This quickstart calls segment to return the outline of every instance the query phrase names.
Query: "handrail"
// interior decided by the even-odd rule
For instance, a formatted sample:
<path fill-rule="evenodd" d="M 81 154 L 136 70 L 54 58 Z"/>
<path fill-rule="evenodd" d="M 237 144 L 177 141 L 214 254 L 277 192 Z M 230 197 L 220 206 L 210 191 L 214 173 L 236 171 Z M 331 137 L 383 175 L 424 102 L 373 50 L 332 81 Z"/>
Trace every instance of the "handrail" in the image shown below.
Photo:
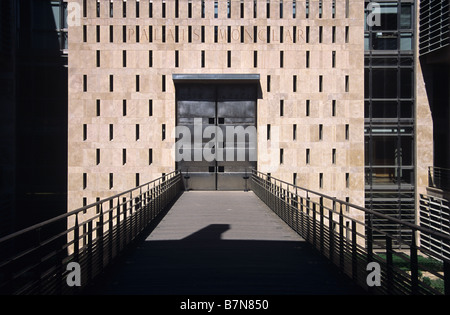
<path fill-rule="evenodd" d="M 401 220 L 397 218 L 357 205 L 338 199 L 335 197 L 331 196 L 299 186 L 290 183 L 270 176 L 270 178 L 276 181 L 287 185 L 321 197 L 329 199 L 352 208 L 362 211 L 366 213 L 372 214 L 380 218 L 388 220 L 394 223 L 401 224 L 421 232 L 429 233 L 437 237 L 450 242 L 450 235 L 444 234 L 435 230 L 429 229 L 415 224 L 410 222 Z M 257 170 L 252 170 L 252 172 L 263 175 L 268 176 L 268 175 Z"/>
<path fill-rule="evenodd" d="M 450 237 L 446 234 L 408 222 L 403 221 L 325 194 L 301 187 L 273 177 L 253 169 L 250 185 L 255 194 L 295 231 L 321 253 L 341 269 L 343 273 L 352 278 L 358 284 L 372 293 L 381 294 L 450 294 L 450 259 L 420 246 L 420 235 L 433 235 L 435 241 L 439 241 L 445 244 L 450 244 Z M 371 283 L 368 279 L 367 269 L 370 263 L 378 263 L 380 285 Z M 385 226 L 378 226 L 374 223 L 377 219 L 388 221 L 398 226 L 404 232 L 399 237 L 393 231 L 389 231 Z"/>
<path fill-rule="evenodd" d="M 0 243 L 0 293 L 5 294 L 71 294 L 78 293 L 91 282 L 135 240 L 149 225 L 178 195 L 182 190 L 181 171 L 173 171 L 149 182 L 128 190 L 29 227 L 1 238 Z M 66 268 L 69 262 L 77 263 L 82 271 L 81 278 L 81 288 L 77 285 L 71 286 L 66 282 L 69 272 Z"/>

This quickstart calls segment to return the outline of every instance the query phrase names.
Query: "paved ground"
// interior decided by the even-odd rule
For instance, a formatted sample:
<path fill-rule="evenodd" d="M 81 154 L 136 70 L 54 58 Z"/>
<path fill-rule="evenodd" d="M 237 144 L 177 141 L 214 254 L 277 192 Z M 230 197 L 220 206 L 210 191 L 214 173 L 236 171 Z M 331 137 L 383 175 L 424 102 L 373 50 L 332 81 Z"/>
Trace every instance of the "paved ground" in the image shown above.
<path fill-rule="evenodd" d="M 108 276 L 106 281 L 91 289 L 92 294 L 149 294 L 172 295 L 223 294 L 236 295 L 247 294 L 251 295 L 272 294 L 359 294 L 363 293 L 357 288 L 333 266 L 313 249 L 300 237 L 286 225 L 252 192 L 202 192 L 190 191 L 183 194 L 150 235 L 135 248 Z"/>

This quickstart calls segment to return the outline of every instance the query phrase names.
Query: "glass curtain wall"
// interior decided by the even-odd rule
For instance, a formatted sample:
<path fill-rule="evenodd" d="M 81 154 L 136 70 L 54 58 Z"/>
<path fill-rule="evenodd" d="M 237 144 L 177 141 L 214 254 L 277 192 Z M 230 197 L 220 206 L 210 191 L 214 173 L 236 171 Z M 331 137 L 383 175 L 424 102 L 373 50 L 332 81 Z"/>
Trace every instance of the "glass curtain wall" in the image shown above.
<path fill-rule="evenodd" d="M 414 172 L 414 51 L 413 43 L 414 11 L 413 1 L 387 1 L 374 3 L 366 2 L 365 49 L 365 161 L 366 207 L 403 220 L 414 222 L 415 215 Z M 409 231 L 401 230 L 398 226 L 379 220 L 371 222 L 374 227 L 390 232 L 401 238 L 407 239 L 411 236 Z M 378 237 L 374 232 L 374 238 Z"/>

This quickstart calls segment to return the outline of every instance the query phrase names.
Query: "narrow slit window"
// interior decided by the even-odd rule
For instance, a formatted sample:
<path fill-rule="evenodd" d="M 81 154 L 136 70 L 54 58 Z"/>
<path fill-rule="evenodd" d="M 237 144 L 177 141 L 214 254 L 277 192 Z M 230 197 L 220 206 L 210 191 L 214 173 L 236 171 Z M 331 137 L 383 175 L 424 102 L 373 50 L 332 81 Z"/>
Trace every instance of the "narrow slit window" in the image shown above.
<path fill-rule="evenodd" d="M 297 185 L 297 173 L 293 173 L 293 185 Z"/>
<path fill-rule="evenodd" d="M 322 0 L 319 0 L 319 4 L 318 2 L 319 8 L 319 18 L 322 18 L 323 12 L 323 5 Z"/>
<path fill-rule="evenodd" d="M 332 100 L 332 108 L 331 113 L 332 111 L 332 116 L 335 117 L 336 115 L 336 100 Z"/>
<path fill-rule="evenodd" d="M 322 43 L 323 33 L 323 26 L 319 26 L 319 43 Z"/>
<path fill-rule="evenodd" d="M 124 147 L 122 150 L 122 165 L 125 165 L 127 162 L 127 151 Z"/>
<path fill-rule="evenodd" d="M 97 148 L 96 151 L 96 165 L 99 165 L 100 163 L 100 149 Z"/>
<path fill-rule="evenodd" d="M 305 161 L 308 166 L 310 163 L 310 150 L 308 147 L 306 150 L 306 154 Z"/>
<path fill-rule="evenodd" d="M 126 116 L 127 114 L 127 100 L 124 99 L 123 102 L 123 107 L 122 105 L 123 109 L 123 116 Z"/>
<path fill-rule="evenodd" d="M 305 17 L 308 18 L 309 18 L 309 0 L 306 0 L 305 3 Z"/>
<path fill-rule="evenodd" d="M 270 140 L 271 136 L 271 125 L 269 124 L 267 124 L 267 140 Z"/>
<path fill-rule="evenodd" d="M 123 50 L 123 57 L 122 55 L 123 62 L 123 66 L 124 68 L 127 67 L 127 51 L 125 50 Z"/>
<path fill-rule="evenodd" d="M 280 100 L 280 116 L 284 116 L 284 100 Z"/>
<path fill-rule="evenodd" d="M 112 141 L 114 137 L 113 130 L 114 126 L 113 128 L 113 124 L 109 124 L 109 140 Z"/>
<path fill-rule="evenodd" d="M 87 187 L 87 173 L 83 173 L 83 189 L 86 189 Z"/>
<path fill-rule="evenodd" d="M 149 50 L 149 67 L 153 67 L 153 51 L 151 50 Z"/>
<path fill-rule="evenodd" d="M 323 125 L 321 124 L 319 124 L 319 140 L 323 140 Z"/>
<path fill-rule="evenodd" d="M 100 99 L 97 99 L 96 102 L 96 116 L 99 117 L 101 112 L 100 106 L 101 108 L 101 103 Z"/>
<path fill-rule="evenodd" d="M 166 124 L 162 124 L 162 140 L 165 140 L 166 138 Z"/>
<path fill-rule="evenodd" d="M 175 52 L 175 60 L 174 64 L 175 62 L 175 67 L 179 67 L 179 52 L 177 49 Z"/>
<path fill-rule="evenodd" d="M 270 18 L 270 0 L 267 0 L 266 7 L 266 18 Z"/>
<path fill-rule="evenodd" d="M 83 75 L 83 92 L 87 92 L 87 75 Z"/>
<path fill-rule="evenodd" d="M 293 75 L 293 92 L 297 92 L 297 75 Z"/>
<path fill-rule="evenodd" d="M 348 140 L 349 140 L 349 124 L 346 124 L 345 127 L 345 139 Z"/>
<path fill-rule="evenodd" d="M 87 139 L 87 124 L 83 124 L 83 141 L 86 141 Z"/>
<path fill-rule="evenodd" d="M 87 0 L 83 0 L 83 17 L 87 17 Z"/>
<path fill-rule="evenodd" d="M 319 188 L 323 188 L 323 173 L 319 173 Z"/>
<path fill-rule="evenodd" d="M 227 67 L 230 68 L 231 66 L 231 51 L 229 51 L 231 50 L 227 51 Z"/>
<path fill-rule="evenodd" d="M 138 0 L 136 0 L 136 4 L 135 8 L 136 18 L 139 18 L 140 16 L 140 1 Z"/>
<path fill-rule="evenodd" d="M 283 0 L 279 0 L 279 18 L 282 19 L 283 17 Z"/>
<path fill-rule="evenodd" d="M 110 43 L 113 43 L 114 41 L 114 26 L 112 25 L 110 25 L 109 30 L 109 39 Z"/>
<path fill-rule="evenodd" d="M 166 27 L 164 24 L 161 29 L 162 35 L 161 33 L 162 38 L 161 39 L 162 43 L 165 43 L 166 41 Z"/>
<path fill-rule="evenodd" d="M 153 26 L 151 25 L 149 25 L 149 33 L 148 31 L 149 42 L 152 43 L 153 41 Z"/>
<path fill-rule="evenodd" d="M 332 150 L 332 164 L 335 165 L 336 163 L 336 150 L 334 147 Z"/>
<path fill-rule="evenodd" d="M 175 42 L 178 43 L 179 41 L 179 26 L 177 26 L 179 25 L 175 26 Z M 202 25 L 202 32 L 204 32 L 204 28 Z"/>
<path fill-rule="evenodd" d="M 153 116 L 153 100 L 150 99 L 149 102 L 149 116 Z"/>
<path fill-rule="evenodd" d="M 126 18 L 127 13 L 126 0 L 123 0 L 122 3 L 122 14 L 123 18 Z"/>
<path fill-rule="evenodd" d="M 283 68 L 284 66 L 284 51 L 280 51 L 280 68 Z"/>
<path fill-rule="evenodd" d="M 258 66 L 258 52 L 256 49 L 253 54 L 253 62 L 254 68 L 257 68 Z"/>
<path fill-rule="evenodd" d="M 162 18 L 166 18 L 166 4 L 165 0 L 163 0 L 162 3 Z"/>
<path fill-rule="evenodd" d="M 201 18 L 205 18 L 205 0 L 201 0 Z"/>
<path fill-rule="evenodd" d="M 153 162 L 153 150 L 151 147 L 149 150 L 149 164 L 150 166 Z"/>
<path fill-rule="evenodd" d="M 271 33 L 270 34 L 271 30 L 271 27 L 269 26 L 267 26 L 266 30 L 267 34 L 266 37 L 267 43 L 270 43 Z"/>
<path fill-rule="evenodd" d="M 188 0 L 188 18 L 192 18 L 192 0 Z"/>
<path fill-rule="evenodd" d="M 332 51 L 332 68 L 335 68 L 336 66 L 336 51 Z"/>
<path fill-rule="evenodd" d="M 346 188 L 349 188 L 350 186 L 350 178 L 349 173 L 347 173 L 345 174 Z"/>
<path fill-rule="evenodd" d="M 255 18 L 256 20 L 257 16 L 257 0 L 253 0 L 253 18 Z"/>
<path fill-rule="evenodd" d="M 123 43 L 126 43 L 127 41 L 127 30 L 126 25 L 123 25 L 122 28 L 122 39 Z"/>
<path fill-rule="evenodd" d="M 101 37 L 100 30 L 100 25 L 97 25 L 96 28 L 96 42 L 99 43 L 100 41 L 100 35 Z"/>
<path fill-rule="evenodd" d="M 109 77 L 109 83 L 110 89 L 109 87 L 111 93 L 112 91 L 113 93 L 114 87 L 114 77 L 115 76 L 111 75 Z"/>
<path fill-rule="evenodd" d="M 305 42 L 308 43 L 309 43 L 310 27 L 308 26 L 306 26 L 305 37 Z"/>
<path fill-rule="evenodd" d="M 149 0 L 149 18 L 152 18 L 153 16 L 153 0 Z"/>
<path fill-rule="evenodd" d="M 140 184 L 140 174 L 138 173 L 135 174 L 136 187 L 138 187 Z"/>
<path fill-rule="evenodd" d="M 321 75 L 319 75 L 319 92 L 322 92 L 323 90 L 323 76 Z"/>
<path fill-rule="evenodd" d="M 349 75 L 346 75 L 345 78 L 345 92 L 349 92 Z"/>
<path fill-rule="evenodd" d="M 297 124 L 293 124 L 293 139 L 294 141 L 297 140 Z"/>
<path fill-rule="evenodd" d="M 166 76 L 164 75 L 162 75 L 162 92 L 166 92 Z"/>
<path fill-rule="evenodd" d="M 282 148 L 280 148 L 280 164 L 283 164 L 284 162 L 284 149 Z"/>
<path fill-rule="evenodd" d="M 175 18 L 179 18 L 179 0 L 175 0 Z"/>
<path fill-rule="evenodd" d="M 310 116 L 310 100 L 306 100 L 306 113 L 305 113 L 307 117 Z"/>
<path fill-rule="evenodd" d="M 267 75 L 267 92 L 270 92 L 271 84 L 271 76 L 269 75 Z"/>
<path fill-rule="evenodd" d="M 138 124 L 136 124 L 135 129 L 136 129 L 135 132 L 136 140 L 137 142 L 140 138 L 140 125 Z"/>
<path fill-rule="evenodd" d="M 345 43 L 348 43 L 349 41 L 349 26 L 345 26 Z"/>
<path fill-rule="evenodd" d="M 309 68 L 310 66 L 310 51 L 306 51 L 306 68 Z"/>
<path fill-rule="evenodd" d="M 202 50 L 201 53 L 201 67 L 204 68 L 205 66 L 205 50 Z"/>
<path fill-rule="evenodd" d="M 109 189 L 112 189 L 114 186 L 114 182 L 113 173 L 109 173 Z"/>
<path fill-rule="evenodd" d="M 206 38 L 205 33 L 206 33 L 205 30 L 205 26 L 201 26 L 201 43 L 205 43 L 205 36 Z"/>
<path fill-rule="evenodd" d="M 136 37 L 136 43 L 139 43 L 140 41 L 140 26 L 138 25 L 137 24 L 135 33 Z"/>
<path fill-rule="evenodd" d="M 112 18 L 113 18 L 113 11 L 114 13 L 113 6 L 114 8 L 113 3 L 115 1 L 111 0 L 110 0 L 109 7 L 109 17 Z"/>
<path fill-rule="evenodd" d="M 296 11 L 297 5 L 296 0 L 293 0 L 292 3 L 292 18 L 294 18 L 295 20 L 296 16 Z"/>
<path fill-rule="evenodd" d="M 244 0 L 240 0 L 240 18 L 243 19 L 244 17 Z"/>
<path fill-rule="evenodd" d="M 335 43 L 336 41 L 336 26 L 332 26 L 332 35 L 331 33 L 332 39 L 332 43 Z"/>
<path fill-rule="evenodd" d="M 83 25 L 83 42 L 85 42 L 86 44 L 87 40 L 87 25 Z"/>

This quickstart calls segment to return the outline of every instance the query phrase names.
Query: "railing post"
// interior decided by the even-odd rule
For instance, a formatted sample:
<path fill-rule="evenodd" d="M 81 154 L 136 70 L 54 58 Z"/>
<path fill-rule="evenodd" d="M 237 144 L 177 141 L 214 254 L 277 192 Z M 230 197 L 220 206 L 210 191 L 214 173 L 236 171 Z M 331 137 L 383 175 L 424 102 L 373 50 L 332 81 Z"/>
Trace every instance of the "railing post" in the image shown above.
<path fill-rule="evenodd" d="M 333 263 L 334 249 L 334 237 L 333 218 L 333 214 L 335 211 L 336 206 L 336 202 L 334 199 L 333 202 L 332 211 L 329 211 L 329 219 L 328 217 L 329 225 L 329 239 L 330 237 L 329 243 L 330 241 L 329 250 L 329 258 Z"/>
<path fill-rule="evenodd" d="M 87 241 L 88 255 L 87 259 L 88 263 L 87 270 L 88 268 L 88 281 L 89 283 L 92 279 L 92 275 L 93 267 L 92 268 L 93 260 L 93 256 L 92 258 L 93 252 L 93 246 L 92 241 L 93 243 L 93 236 L 92 238 L 93 231 L 92 220 L 88 220 L 90 221 L 87 224 L 87 228 L 88 232 L 87 233 L 88 240 Z"/>
<path fill-rule="evenodd" d="M 97 222 L 97 234 L 99 253 L 99 257 L 100 255 L 99 262 L 100 270 L 103 270 L 104 262 L 104 220 L 103 215 L 104 217 L 103 210 L 103 204 L 101 203 L 100 205 L 99 222 Z"/>
<path fill-rule="evenodd" d="M 355 220 L 352 220 L 352 279 L 355 281 L 357 281 L 357 269 L 358 264 L 357 247 L 357 225 Z"/>
<path fill-rule="evenodd" d="M 320 200 L 320 238 L 320 252 L 323 253 L 324 249 L 324 211 L 323 202 L 323 198 L 321 195 Z"/>
<path fill-rule="evenodd" d="M 411 280 L 411 294 L 413 294 L 414 295 L 418 293 L 418 261 L 417 252 L 416 237 L 416 233 L 413 229 L 411 236 L 412 236 L 411 242 L 410 253 L 410 258 Z"/>
<path fill-rule="evenodd" d="M 387 290 L 388 294 L 392 293 L 393 287 L 393 259 L 392 238 L 388 235 L 386 235 L 386 257 L 387 277 Z"/>
<path fill-rule="evenodd" d="M 313 217 L 312 221 L 313 225 L 313 244 L 315 248 L 317 248 L 316 243 L 316 204 L 317 203 L 313 202 L 313 210 L 312 208 L 313 213 Z"/>
<path fill-rule="evenodd" d="M 343 206 L 341 202 L 340 206 L 339 219 L 339 232 L 340 246 L 339 244 L 340 250 L 339 248 L 340 254 L 340 266 L 343 270 L 344 266 L 344 251 L 345 247 L 344 228 L 344 223 L 343 210 Z"/>

